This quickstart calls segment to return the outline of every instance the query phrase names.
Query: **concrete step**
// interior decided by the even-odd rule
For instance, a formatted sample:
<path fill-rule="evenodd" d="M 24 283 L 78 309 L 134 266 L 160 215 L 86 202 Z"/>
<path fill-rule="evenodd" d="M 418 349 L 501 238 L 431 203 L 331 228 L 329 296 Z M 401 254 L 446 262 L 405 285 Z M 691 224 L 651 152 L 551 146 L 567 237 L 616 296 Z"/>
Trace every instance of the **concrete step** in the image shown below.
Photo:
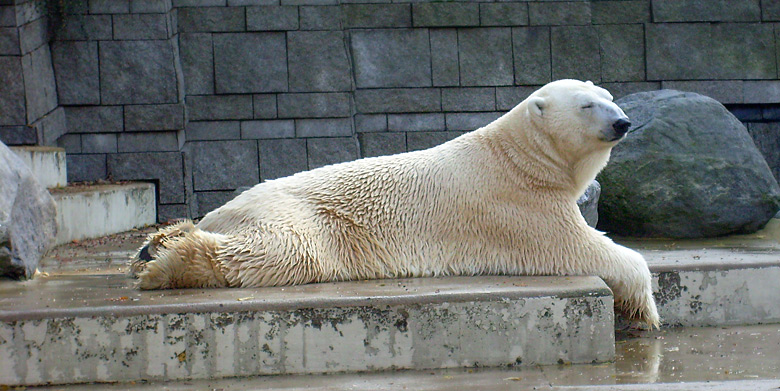
<path fill-rule="evenodd" d="M 755 234 L 711 239 L 675 241 L 671 240 L 616 240 L 644 255 L 654 276 L 654 292 L 662 321 L 665 326 L 710 326 L 745 325 L 767 323 L 780 323 L 780 237 L 780 219 L 775 218 L 761 231 Z"/>
<path fill-rule="evenodd" d="M 24 161 L 40 184 L 47 188 L 61 187 L 67 185 L 67 176 L 65 151 L 63 148 L 43 146 L 14 146 L 9 148 L 13 151 Z"/>
<path fill-rule="evenodd" d="M 50 192 L 57 203 L 57 230 L 56 245 L 82 239 L 99 237 L 156 223 L 156 205 L 154 185 L 149 183 L 123 183 L 121 184 L 93 184 L 89 185 L 75 184 L 66 187 L 52 188 Z"/>
<path fill-rule="evenodd" d="M 626 390 L 660 391 L 665 390 L 687 391 L 696 390 L 748 391 L 778 390 L 780 386 L 780 324 L 749 326 L 701 328 L 673 328 L 637 333 L 617 333 L 615 361 L 609 363 L 515 367 L 393 371 L 319 375 L 260 376 L 223 379 L 165 382 L 146 382 L 42 387 L 35 390 L 81 391 L 130 390 L 138 391 L 167 390 L 173 391 L 206 390 L 241 391 L 314 391 L 359 390 L 403 391 L 416 390 L 442 391 L 577 390 L 610 391 Z"/>
<path fill-rule="evenodd" d="M 0 385 L 27 385 L 150 380 L 209 379 L 236 376 L 269 375 L 487 366 L 531 366 L 539 364 L 606 362 L 614 358 L 613 298 L 605 284 L 596 277 L 469 277 L 387 280 L 317 284 L 281 288 L 161 291 L 140 291 L 132 289 L 132 280 L 120 274 L 101 275 L 58 275 L 16 284 L 0 284 L 0 368 Z"/>

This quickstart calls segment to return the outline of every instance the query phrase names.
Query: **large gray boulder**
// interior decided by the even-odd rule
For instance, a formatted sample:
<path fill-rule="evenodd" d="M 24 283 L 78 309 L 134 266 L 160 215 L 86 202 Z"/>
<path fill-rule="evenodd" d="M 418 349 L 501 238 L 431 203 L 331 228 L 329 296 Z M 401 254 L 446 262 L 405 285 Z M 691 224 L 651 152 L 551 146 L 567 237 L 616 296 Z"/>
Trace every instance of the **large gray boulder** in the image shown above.
<path fill-rule="evenodd" d="M 601 191 L 601 187 L 598 181 L 594 180 L 576 202 L 582 215 L 590 226 L 596 228 L 598 221 L 598 204 Z"/>
<path fill-rule="evenodd" d="M 41 258 L 53 246 L 56 233 L 56 204 L 48 191 L 39 184 L 23 161 L 0 141 L 0 275 L 20 279 L 32 277 Z"/>
<path fill-rule="evenodd" d="M 616 101 L 631 119 L 632 125 L 626 138 L 613 149 L 610 162 L 598 177 L 602 187 L 598 228 L 618 235 L 644 237 L 695 238 L 754 232 L 766 224 L 780 209 L 780 189 L 766 162 L 743 125 L 717 101 L 699 94 L 669 90 L 661 90 L 630 95 Z"/>

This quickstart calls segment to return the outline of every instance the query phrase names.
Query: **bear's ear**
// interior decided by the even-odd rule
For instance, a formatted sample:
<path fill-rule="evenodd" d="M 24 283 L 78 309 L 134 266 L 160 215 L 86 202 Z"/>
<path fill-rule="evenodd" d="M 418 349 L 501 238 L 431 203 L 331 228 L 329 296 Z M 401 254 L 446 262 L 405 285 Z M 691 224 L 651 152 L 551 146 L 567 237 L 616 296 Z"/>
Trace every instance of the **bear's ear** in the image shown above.
<path fill-rule="evenodd" d="M 594 83 L 591 81 L 589 80 L 584 83 L 589 86 L 594 86 Z"/>
<path fill-rule="evenodd" d="M 540 97 L 532 97 L 528 99 L 528 107 L 529 113 L 537 116 L 542 117 L 546 102 L 544 98 Z"/>

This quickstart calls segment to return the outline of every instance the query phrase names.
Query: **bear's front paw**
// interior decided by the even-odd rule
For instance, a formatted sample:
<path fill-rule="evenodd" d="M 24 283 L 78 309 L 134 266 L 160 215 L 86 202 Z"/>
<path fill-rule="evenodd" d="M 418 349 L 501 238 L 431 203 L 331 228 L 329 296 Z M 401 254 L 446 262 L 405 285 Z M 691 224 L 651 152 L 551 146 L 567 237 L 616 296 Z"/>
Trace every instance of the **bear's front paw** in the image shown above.
<path fill-rule="evenodd" d="M 649 289 L 639 293 L 631 300 L 616 303 L 616 306 L 621 314 L 628 320 L 634 322 L 646 324 L 651 329 L 656 328 L 660 328 L 660 319 L 654 299 L 651 291 Z"/>
<path fill-rule="evenodd" d="M 166 243 L 173 239 L 181 237 L 195 229 L 194 224 L 189 220 L 184 220 L 177 223 L 167 226 L 148 236 L 146 240 L 135 254 L 130 258 L 130 272 L 131 276 L 137 278 L 147 268 L 147 264 L 155 259 L 160 250 L 166 248 Z"/>

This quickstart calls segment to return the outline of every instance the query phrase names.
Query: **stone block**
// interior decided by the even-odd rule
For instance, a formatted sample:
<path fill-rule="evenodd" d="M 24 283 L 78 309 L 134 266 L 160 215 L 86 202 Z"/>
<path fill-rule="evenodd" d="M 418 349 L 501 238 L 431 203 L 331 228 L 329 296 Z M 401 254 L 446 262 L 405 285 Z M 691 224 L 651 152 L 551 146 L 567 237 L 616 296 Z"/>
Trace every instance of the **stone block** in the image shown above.
<path fill-rule="evenodd" d="M 130 13 L 166 13 L 172 10 L 172 5 L 171 0 L 131 0 L 130 7 Z"/>
<path fill-rule="evenodd" d="M 189 143 L 189 150 L 192 154 L 193 170 L 193 186 L 195 191 L 226 190 L 232 191 L 241 186 L 250 186 L 259 182 L 258 150 L 256 140 L 237 140 L 235 141 L 206 141 Z M 221 162 L 217 165 L 213 162 Z"/>
<path fill-rule="evenodd" d="M 25 125 L 17 125 L 15 126 L 0 126 L 0 141 L 7 145 L 36 145 L 38 142 L 36 131 L 35 129 Z"/>
<path fill-rule="evenodd" d="M 309 170 L 328 165 L 354 160 L 358 158 L 358 147 L 356 139 L 352 137 L 340 137 L 336 138 L 313 138 L 307 140 L 307 153 Z"/>
<path fill-rule="evenodd" d="M 343 4 L 345 19 L 345 28 L 373 28 L 396 27 L 411 27 L 411 4 Z"/>
<path fill-rule="evenodd" d="M 72 106 L 70 107 L 65 107 L 65 111 L 68 128 L 68 133 L 114 133 L 123 131 L 123 108 L 120 106 Z"/>
<path fill-rule="evenodd" d="M 297 30 L 299 21 L 298 11 L 298 7 L 290 6 L 285 6 L 270 5 L 266 6 L 251 6 L 246 8 L 246 25 L 247 31 L 278 31 Z"/>
<path fill-rule="evenodd" d="M 93 41 L 56 41 L 51 44 L 52 58 L 57 85 L 58 101 L 59 105 L 100 105 L 100 84 L 98 62 L 98 43 Z"/>
<path fill-rule="evenodd" d="M 126 13 L 130 12 L 130 0 L 89 0 L 89 10 L 90 14 L 113 14 Z"/>
<path fill-rule="evenodd" d="M 46 11 L 46 7 L 43 1 L 39 0 L 18 0 L 20 1 L 7 0 L 6 4 L 0 1 L 0 5 L 15 3 L 16 22 L 18 26 L 24 25 L 42 17 L 45 16 Z"/>
<path fill-rule="evenodd" d="M 188 122 L 186 126 L 185 133 L 187 141 L 201 141 L 224 140 L 233 140 L 241 138 L 240 121 L 203 121 L 201 122 Z"/>
<path fill-rule="evenodd" d="M 19 43 L 22 55 L 23 54 L 29 53 L 43 45 L 47 44 L 49 41 L 48 26 L 48 18 L 40 18 L 19 27 Z"/>
<path fill-rule="evenodd" d="M 91 133 L 91 134 L 82 134 L 82 153 L 113 153 L 117 152 L 117 135 L 112 133 Z"/>
<path fill-rule="evenodd" d="M 156 132 L 152 133 L 142 132 L 137 133 L 121 133 L 117 135 L 117 152 L 152 152 L 179 151 L 179 146 L 177 132 Z"/>
<path fill-rule="evenodd" d="M 668 23 L 646 25 L 645 40 L 647 59 L 647 80 L 706 80 L 729 79 L 776 79 L 776 54 L 774 46 L 774 33 L 771 25 L 752 23 L 720 23 L 716 24 L 702 23 Z"/>
<path fill-rule="evenodd" d="M 196 192 L 195 196 L 197 203 L 197 217 L 201 217 L 210 212 L 220 207 L 235 197 L 234 191 L 207 191 L 205 192 Z"/>
<path fill-rule="evenodd" d="M 588 80 L 599 83 L 601 79 L 601 63 L 600 52 L 598 31 L 593 26 L 565 26 L 563 27 L 553 27 L 551 33 L 552 75 L 553 80 L 569 78 Z"/>
<path fill-rule="evenodd" d="M 780 102 L 780 81 L 776 80 L 766 81 L 746 80 L 743 82 L 744 90 L 744 103 L 775 103 Z"/>
<path fill-rule="evenodd" d="M 287 33 L 287 44 L 289 69 L 290 91 L 348 91 L 352 89 L 351 69 L 344 43 L 344 36 L 342 31 L 303 31 Z"/>
<path fill-rule="evenodd" d="M 227 0 L 172 0 L 173 8 L 192 7 L 208 7 L 227 6 Z"/>
<path fill-rule="evenodd" d="M 347 93 L 298 93 L 294 94 L 278 94 L 278 114 L 280 118 L 305 118 L 318 117 L 322 118 L 333 117 L 345 117 L 351 115 L 350 100 L 350 95 Z"/>
<path fill-rule="evenodd" d="M 178 101 L 179 93 L 177 83 L 177 77 L 174 65 L 174 50 L 169 40 L 145 40 L 143 41 L 107 41 L 99 43 L 100 57 L 101 99 L 101 104 L 137 104 L 174 103 Z"/>
<path fill-rule="evenodd" d="M 247 33 L 219 34 L 214 36 L 214 58 L 216 94 L 232 93 L 287 92 L 288 86 L 287 54 L 285 40 L 285 33 L 277 32 L 268 33 Z"/>
<path fill-rule="evenodd" d="M 273 140 L 259 140 L 260 162 L 260 174 L 263 181 L 289 176 L 308 169 L 306 140 L 300 139 L 277 139 Z"/>
<path fill-rule="evenodd" d="M 81 145 L 81 134 L 66 134 L 57 139 L 57 146 L 64 149 L 67 154 L 78 154 L 82 152 Z"/>
<path fill-rule="evenodd" d="M 458 38 L 456 29 L 429 29 L 430 38 L 431 56 L 432 82 L 434 86 L 458 86 L 460 81 L 459 76 L 458 51 Z"/>
<path fill-rule="evenodd" d="M 383 132 L 381 133 L 364 133 L 359 135 L 361 154 L 362 157 L 371 157 L 403 153 L 407 151 L 406 144 L 406 134 L 402 132 Z"/>
<path fill-rule="evenodd" d="M 112 19 L 111 15 L 79 15 L 67 15 L 64 21 L 56 31 L 54 36 L 59 40 L 108 40 L 112 39 Z"/>
<path fill-rule="evenodd" d="M 253 114 L 254 118 L 277 118 L 277 99 L 276 95 L 272 94 L 266 94 L 264 95 L 253 95 Z"/>
<path fill-rule="evenodd" d="M 598 34 L 598 41 L 600 49 L 601 63 L 601 80 L 605 82 L 645 81 L 645 74 L 644 26 L 640 24 L 624 24 L 622 25 L 604 25 L 595 27 Z"/>
<path fill-rule="evenodd" d="M 646 23 L 650 22 L 650 2 L 642 0 L 634 1 L 616 0 L 618 1 L 597 1 L 591 2 L 592 14 L 591 19 L 593 24 L 616 24 L 639 23 Z"/>
<path fill-rule="evenodd" d="M 749 123 L 748 130 L 760 152 L 762 153 L 776 180 L 780 180 L 780 154 L 777 152 L 780 151 L 780 123 L 776 122 L 772 123 Z"/>
<path fill-rule="evenodd" d="M 168 104 L 164 105 L 133 105 L 125 106 L 124 119 L 124 127 L 125 131 L 149 131 L 172 130 L 179 130 L 184 128 L 184 107 L 180 104 Z"/>
<path fill-rule="evenodd" d="M 255 120 L 253 121 L 242 121 L 240 125 L 241 131 L 241 139 L 257 139 L 280 138 L 291 138 L 295 137 L 295 124 L 293 120 Z"/>
<path fill-rule="evenodd" d="M 18 27 L 16 20 L 15 6 L 11 5 L 2 5 L 5 3 L 0 3 L 0 26 L 5 27 Z"/>
<path fill-rule="evenodd" d="M 671 89 L 683 91 L 695 92 L 712 98 L 724 104 L 744 103 L 743 88 L 744 88 L 742 80 L 732 80 L 716 81 L 665 81 L 661 82 L 662 89 Z"/>
<path fill-rule="evenodd" d="M 22 71 L 24 78 L 25 101 L 26 105 L 27 123 L 33 123 L 57 107 L 57 95 L 56 86 L 50 51 L 48 45 L 44 45 L 22 57 Z"/>
<path fill-rule="evenodd" d="M 509 85 L 514 84 L 513 69 L 511 28 L 482 28 L 480 29 L 462 29 L 458 31 L 460 78 L 461 86 L 486 86 Z"/>
<path fill-rule="evenodd" d="M 300 28 L 302 30 L 342 30 L 342 7 L 338 6 L 299 6 Z"/>
<path fill-rule="evenodd" d="M 612 93 L 614 99 L 616 100 L 624 96 L 639 92 L 658 90 L 661 89 L 661 82 L 627 82 L 625 83 L 603 83 L 599 85 Z"/>
<path fill-rule="evenodd" d="M 283 0 L 280 2 L 284 5 L 334 5 L 339 3 L 339 0 Z"/>
<path fill-rule="evenodd" d="M 413 23 L 414 27 L 454 27 L 479 26 L 479 3 L 453 2 L 433 2 L 431 3 L 418 3 L 414 4 L 412 9 Z"/>
<path fill-rule="evenodd" d="M 496 109 L 496 88 L 448 88 L 442 90 L 442 111 L 492 111 Z"/>
<path fill-rule="evenodd" d="M 427 30 L 421 29 L 407 29 L 405 30 L 374 30 L 354 31 L 351 35 L 351 46 L 355 69 L 355 79 L 358 88 L 389 87 L 420 87 L 431 86 L 431 62 L 430 43 Z"/>
<path fill-rule="evenodd" d="M 763 111 L 759 105 L 741 105 L 729 108 L 729 111 L 738 119 L 742 122 L 755 121 L 762 121 L 763 117 Z"/>
<path fill-rule="evenodd" d="M 295 135 L 300 138 L 307 137 L 343 137 L 353 135 L 352 126 L 352 121 L 348 118 L 329 118 L 327 119 L 299 119 L 295 120 Z"/>
<path fill-rule="evenodd" d="M 354 116 L 355 127 L 356 133 L 371 132 L 380 132 L 388 130 L 387 115 L 383 114 L 370 114 L 366 115 L 358 114 Z"/>
<path fill-rule="evenodd" d="M 279 5 L 279 0 L 228 0 L 227 3 L 228 6 L 262 6 L 275 5 Z"/>
<path fill-rule="evenodd" d="M 477 129 L 489 124 L 504 114 L 503 112 L 486 112 L 484 113 L 446 113 L 446 129 L 450 131 L 469 131 Z"/>
<path fill-rule="evenodd" d="M 500 87 L 496 88 L 496 109 L 506 111 L 510 110 L 531 95 L 539 87 L 533 86 L 527 87 L 524 86 L 520 87 Z"/>
<path fill-rule="evenodd" d="M 126 14 L 122 15 L 113 15 L 113 36 L 115 40 L 130 40 L 153 39 L 167 39 L 171 35 L 168 30 L 167 19 L 167 14 Z"/>
<path fill-rule="evenodd" d="M 535 2 L 529 3 L 529 16 L 530 24 L 536 26 L 580 25 L 587 25 L 591 23 L 591 1 L 556 1 L 554 2 Z"/>
<path fill-rule="evenodd" d="M 69 183 L 76 182 L 89 182 L 106 179 L 107 175 L 106 154 L 72 154 L 68 153 L 66 156 L 67 174 L 67 180 Z"/>
<path fill-rule="evenodd" d="M 762 21 L 780 21 L 780 2 L 772 1 L 761 1 L 762 13 Z"/>
<path fill-rule="evenodd" d="M 116 180 L 156 180 L 159 197 L 159 202 L 164 204 L 185 203 L 183 164 L 182 152 L 148 152 L 146 153 L 131 153 L 109 154 L 107 158 L 107 174 Z"/>
<path fill-rule="evenodd" d="M 26 119 L 25 96 L 25 88 L 23 74 L 22 62 L 20 58 L 15 56 L 0 56 L 0 80 L 4 80 L 0 85 L 0 125 L 23 125 L 27 124 Z"/>
<path fill-rule="evenodd" d="M 426 113 L 422 114 L 391 114 L 387 116 L 388 130 L 397 132 L 420 131 L 441 131 L 445 129 L 445 122 L 444 113 Z"/>
<path fill-rule="evenodd" d="M 529 18 L 528 3 L 522 2 L 515 3 L 479 3 L 480 21 L 482 26 L 524 26 L 529 24 Z"/>
<path fill-rule="evenodd" d="M 179 36 L 179 41 L 182 71 L 184 76 L 186 93 L 191 95 L 196 94 L 214 94 L 214 65 L 212 35 L 209 33 L 181 33 Z"/>
<path fill-rule="evenodd" d="M 761 8 L 758 0 L 712 0 L 703 2 L 695 0 L 652 0 L 652 8 L 653 22 L 658 23 L 681 22 L 756 22 L 761 20 Z"/>
<path fill-rule="evenodd" d="M 178 8 L 178 27 L 180 32 L 233 32 L 244 31 L 246 27 L 245 12 L 243 7 L 193 7 L 191 8 Z"/>
<path fill-rule="evenodd" d="M 17 27 L 4 27 L 0 29 L 0 55 L 6 56 L 7 55 L 18 55 L 21 53 L 20 50 L 19 33 Z"/>
<path fill-rule="evenodd" d="M 253 119 L 253 100 L 251 95 L 207 95 L 205 96 L 190 96 L 186 97 L 187 113 L 189 120 L 197 121 L 202 120 L 219 120 L 242 119 Z"/>
<path fill-rule="evenodd" d="M 195 218 L 189 212 L 189 208 L 187 204 L 157 204 L 157 222 L 163 223 L 166 222 L 172 222 L 188 218 Z"/>
<path fill-rule="evenodd" d="M 49 113 L 48 113 L 32 124 L 35 129 L 38 136 L 38 145 L 55 145 L 58 138 L 67 133 L 67 124 L 64 107 L 59 106 L 58 107 Z"/>
<path fill-rule="evenodd" d="M 357 111 L 361 113 L 392 113 L 415 112 L 436 112 L 441 110 L 441 95 L 439 89 L 433 88 L 415 88 L 413 89 L 380 89 L 358 90 L 354 94 Z"/>
<path fill-rule="evenodd" d="M 411 132 L 407 133 L 407 147 L 409 151 L 428 149 L 453 139 L 463 134 L 465 132 L 447 131 L 439 131 L 435 132 Z"/>
<path fill-rule="evenodd" d="M 776 104 L 761 107 L 761 116 L 764 120 L 773 121 L 780 121 L 780 105 Z"/>

